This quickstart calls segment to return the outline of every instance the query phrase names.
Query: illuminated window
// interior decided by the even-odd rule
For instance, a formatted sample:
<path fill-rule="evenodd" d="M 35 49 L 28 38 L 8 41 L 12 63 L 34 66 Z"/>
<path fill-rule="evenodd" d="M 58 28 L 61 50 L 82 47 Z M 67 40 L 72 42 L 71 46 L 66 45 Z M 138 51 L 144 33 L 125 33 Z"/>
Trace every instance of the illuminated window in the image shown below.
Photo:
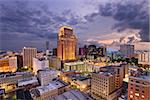
<path fill-rule="evenodd" d="M 144 98 L 144 95 L 140 96 L 143 98 Z"/>
<path fill-rule="evenodd" d="M 133 95 L 130 95 L 130 98 L 133 98 Z"/>
<path fill-rule="evenodd" d="M 134 94 L 137 96 L 139 96 L 139 94 L 137 93 Z"/>

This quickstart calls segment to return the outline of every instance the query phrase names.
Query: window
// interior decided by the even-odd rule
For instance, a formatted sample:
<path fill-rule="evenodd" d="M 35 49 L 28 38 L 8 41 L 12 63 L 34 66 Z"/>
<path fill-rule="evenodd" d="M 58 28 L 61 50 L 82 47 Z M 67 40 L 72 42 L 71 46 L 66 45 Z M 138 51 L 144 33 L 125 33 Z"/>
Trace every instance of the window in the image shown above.
<path fill-rule="evenodd" d="M 136 81 L 136 83 L 141 83 L 138 81 Z"/>
<path fill-rule="evenodd" d="M 139 87 L 137 84 L 136 87 Z"/>
<path fill-rule="evenodd" d="M 142 95 L 142 98 L 144 98 L 144 95 Z"/>
<path fill-rule="evenodd" d="M 133 95 L 130 95 L 130 98 L 133 98 Z"/>
<path fill-rule="evenodd" d="M 139 89 L 136 89 L 136 91 L 139 91 Z"/>

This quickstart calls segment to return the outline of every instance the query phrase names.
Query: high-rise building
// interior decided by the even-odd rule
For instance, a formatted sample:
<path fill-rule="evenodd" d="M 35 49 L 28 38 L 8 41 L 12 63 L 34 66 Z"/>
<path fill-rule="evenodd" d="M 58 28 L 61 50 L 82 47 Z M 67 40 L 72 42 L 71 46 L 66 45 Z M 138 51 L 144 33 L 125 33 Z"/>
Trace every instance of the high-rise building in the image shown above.
<path fill-rule="evenodd" d="M 68 60 L 74 60 L 76 59 L 76 55 L 77 51 L 76 52 L 77 42 L 77 38 L 74 33 L 72 28 L 67 26 L 62 26 L 64 27 L 61 27 L 58 34 L 57 49 L 57 57 L 63 61 Z"/>
<path fill-rule="evenodd" d="M 101 47 L 97 48 L 97 52 L 98 56 L 106 56 L 107 50 L 106 52 L 106 47 L 104 46 L 99 46 Z"/>
<path fill-rule="evenodd" d="M 129 76 L 128 89 L 128 100 L 150 100 L 150 73 L 148 72 L 143 73 L 145 74 L 133 76 Z"/>
<path fill-rule="evenodd" d="M 121 56 L 126 58 L 130 58 L 134 57 L 134 45 L 126 44 L 122 44 L 124 45 L 120 45 L 120 48 Z"/>
<path fill-rule="evenodd" d="M 27 66 L 28 68 L 32 68 L 33 64 L 33 58 L 35 58 L 37 53 L 37 49 L 35 48 L 24 47 L 23 50 L 23 66 Z"/>
<path fill-rule="evenodd" d="M 46 54 L 48 57 L 49 53 L 49 41 L 46 41 Z"/>
<path fill-rule="evenodd" d="M 53 52 L 52 50 L 53 56 L 57 56 L 57 48 L 53 48 Z"/>
<path fill-rule="evenodd" d="M 22 68 L 23 66 L 23 56 L 19 54 L 18 54 L 14 56 L 18 57 L 17 58 L 17 66 L 18 68 Z"/>

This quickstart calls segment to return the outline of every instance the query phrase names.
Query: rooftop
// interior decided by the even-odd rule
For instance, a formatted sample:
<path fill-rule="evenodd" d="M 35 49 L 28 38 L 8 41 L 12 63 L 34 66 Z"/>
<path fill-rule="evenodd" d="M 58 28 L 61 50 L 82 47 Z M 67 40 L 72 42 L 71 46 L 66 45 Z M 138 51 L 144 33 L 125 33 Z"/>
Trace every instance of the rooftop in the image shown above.
<path fill-rule="evenodd" d="M 84 64 L 84 62 L 80 62 L 79 61 L 75 62 L 70 62 L 63 64 L 65 65 L 72 66 L 70 65 L 75 65 Z"/>
<path fill-rule="evenodd" d="M 99 72 L 100 75 L 109 76 L 113 76 L 113 74 L 109 72 Z"/>
<path fill-rule="evenodd" d="M 56 79 L 51 82 L 46 86 L 42 86 L 36 87 L 36 88 L 31 90 L 31 95 L 33 95 L 37 96 L 36 92 L 37 93 L 39 94 L 37 95 L 41 95 L 46 92 L 47 92 L 60 88 L 68 85 L 68 84 L 59 79 Z"/>
<path fill-rule="evenodd" d="M 38 83 L 37 77 L 33 77 L 29 78 L 18 80 L 18 86 L 22 86 L 35 83 Z"/>
<path fill-rule="evenodd" d="M 140 75 L 136 76 L 129 76 L 129 78 L 134 78 L 140 80 L 142 80 L 150 82 L 150 72 L 144 72 Z"/>
<path fill-rule="evenodd" d="M 90 78 L 83 76 L 73 75 L 69 77 L 73 78 L 71 79 L 82 81 L 89 79 Z"/>
<path fill-rule="evenodd" d="M 85 94 L 78 90 L 71 90 L 69 91 L 64 93 L 53 98 L 52 100 L 92 100 L 89 96 Z"/>

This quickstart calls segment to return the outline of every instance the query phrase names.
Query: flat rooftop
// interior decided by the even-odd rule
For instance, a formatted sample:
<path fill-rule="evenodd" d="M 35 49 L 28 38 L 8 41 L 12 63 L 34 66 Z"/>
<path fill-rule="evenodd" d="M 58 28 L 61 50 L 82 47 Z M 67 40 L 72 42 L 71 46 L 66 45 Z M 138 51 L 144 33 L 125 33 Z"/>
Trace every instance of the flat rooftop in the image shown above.
<path fill-rule="evenodd" d="M 76 65 L 84 64 L 84 62 L 76 61 L 78 62 L 69 62 L 63 64 L 65 65 L 69 65 L 67 66 Z"/>
<path fill-rule="evenodd" d="M 31 90 L 32 92 L 31 92 L 31 95 L 37 95 L 36 93 L 38 93 L 38 95 L 42 95 L 43 93 L 52 91 L 51 91 L 68 85 L 68 84 L 64 82 L 62 80 L 56 79 L 56 80 L 54 80 L 47 85 L 47 86 L 39 86 L 39 87 L 37 87 Z M 38 91 L 38 92 L 37 92 Z"/>
<path fill-rule="evenodd" d="M 74 75 L 73 75 L 69 77 L 75 80 L 83 81 L 89 79 L 88 77 L 82 76 L 78 75 L 80 76 Z"/>
<path fill-rule="evenodd" d="M 33 77 L 29 78 L 18 80 L 18 86 L 24 86 L 29 84 L 38 83 L 37 77 Z"/>
<path fill-rule="evenodd" d="M 113 76 L 113 74 L 109 72 L 99 72 L 100 75 L 109 76 Z"/>
<path fill-rule="evenodd" d="M 85 94 L 78 90 L 71 90 L 69 91 L 64 93 L 57 96 L 52 99 L 53 100 L 92 100 L 89 96 Z"/>
<path fill-rule="evenodd" d="M 144 73 L 138 76 L 129 76 L 129 78 L 134 78 L 140 80 L 146 81 L 150 82 L 150 72 L 144 72 Z"/>

